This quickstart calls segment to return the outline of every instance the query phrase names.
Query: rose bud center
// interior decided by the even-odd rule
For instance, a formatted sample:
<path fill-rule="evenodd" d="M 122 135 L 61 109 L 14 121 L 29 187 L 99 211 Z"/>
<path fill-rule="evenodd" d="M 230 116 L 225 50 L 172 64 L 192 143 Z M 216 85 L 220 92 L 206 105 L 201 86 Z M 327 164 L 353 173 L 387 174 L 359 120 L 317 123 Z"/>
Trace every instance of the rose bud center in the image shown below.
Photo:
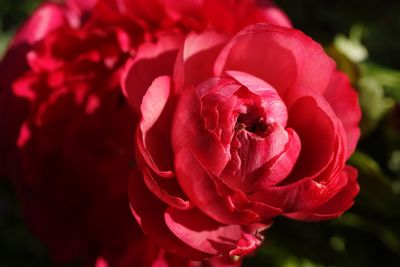
<path fill-rule="evenodd" d="M 210 136 L 208 140 L 213 140 L 221 145 L 222 151 L 218 152 L 218 157 L 224 159 L 213 165 L 210 171 L 232 187 L 247 193 L 253 192 L 256 185 L 269 177 L 268 171 L 287 149 L 290 142 L 298 136 L 292 131 L 288 132 L 286 128 L 287 118 L 287 112 L 285 104 L 272 86 L 254 76 L 242 72 L 230 71 L 219 77 L 215 77 L 196 87 L 197 94 L 200 99 L 200 111 L 204 129 L 200 131 Z M 203 166 L 210 166 L 208 159 L 215 157 L 216 149 L 207 149 L 202 145 L 197 151 L 202 152 L 196 157 L 200 159 L 204 158 Z M 274 176 L 273 184 L 288 174 L 282 172 Z M 203 134 L 198 133 L 192 137 L 198 136 Z"/>
<path fill-rule="evenodd" d="M 267 134 L 268 127 L 269 125 L 266 121 L 264 117 L 266 115 L 259 108 L 253 107 L 247 107 L 247 113 L 240 113 L 237 119 L 235 130 L 238 131 L 245 130 L 249 132 L 253 133 L 261 137 L 265 137 Z"/>

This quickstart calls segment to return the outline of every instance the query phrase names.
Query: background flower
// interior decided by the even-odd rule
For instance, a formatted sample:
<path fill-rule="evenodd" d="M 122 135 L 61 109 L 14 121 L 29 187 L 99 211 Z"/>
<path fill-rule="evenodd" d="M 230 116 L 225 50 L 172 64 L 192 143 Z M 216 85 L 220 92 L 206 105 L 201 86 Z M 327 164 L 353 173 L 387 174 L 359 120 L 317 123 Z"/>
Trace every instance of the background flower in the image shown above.
<path fill-rule="evenodd" d="M 151 19 L 128 16 L 129 9 L 122 9 L 119 1 L 79 1 L 71 0 L 61 4 L 47 3 L 41 4 L 16 34 L 0 66 L 2 72 L 0 97 L 1 159 L 0 176 L 11 180 L 15 186 L 22 211 L 31 231 L 48 247 L 50 255 L 56 264 L 75 264 L 79 266 L 152 266 L 203 266 L 240 265 L 240 260 L 219 258 L 204 262 L 191 262 L 178 256 L 163 251 L 146 238 L 136 224 L 130 212 L 127 196 L 127 179 L 134 163 L 134 134 L 137 115 L 127 104 L 120 89 L 121 70 L 127 59 L 135 55 L 137 46 L 145 40 L 157 40 L 159 32 L 170 31 L 180 36 L 192 29 L 180 25 L 178 21 L 170 19 L 170 23 L 163 25 L 162 18 L 154 25 Z M 199 27 L 206 27 L 207 16 L 199 18 Z"/>

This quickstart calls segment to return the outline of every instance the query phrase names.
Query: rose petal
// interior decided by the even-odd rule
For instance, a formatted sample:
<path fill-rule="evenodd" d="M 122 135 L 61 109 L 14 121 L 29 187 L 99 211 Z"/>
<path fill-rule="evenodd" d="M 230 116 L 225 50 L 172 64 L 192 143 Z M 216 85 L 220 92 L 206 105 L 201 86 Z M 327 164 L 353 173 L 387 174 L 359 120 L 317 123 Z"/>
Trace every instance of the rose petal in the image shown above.
<path fill-rule="evenodd" d="M 171 148 L 169 132 L 170 132 L 170 123 L 172 115 L 166 107 L 168 101 L 170 97 L 171 80 L 169 76 L 160 76 L 154 80 L 144 96 L 140 109 L 141 113 L 141 118 L 137 135 L 137 144 L 139 151 L 150 168 L 159 175 L 165 177 L 173 177 L 172 149 Z M 162 120 L 159 118 L 163 115 Z"/>
<path fill-rule="evenodd" d="M 289 141 L 289 135 L 279 124 L 275 123 L 269 126 L 269 133 L 266 137 L 262 138 L 253 135 L 245 131 L 242 131 L 236 134 L 234 138 L 240 144 L 237 148 L 232 145 L 231 150 L 232 160 L 229 162 L 221 176 L 224 181 L 235 188 L 239 188 L 245 192 L 249 192 L 254 191 L 254 187 L 260 180 L 265 178 L 264 168 L 266 165 L 270 166 L 272 161 L 281 154 L 283 153 Z"/>
<path fill-rule="evenodd" d="M 294 168 L 289 177 L 282 182 L 287 183 L 291 181 L 295 181 L 306 177 L 310 177 L 319 173 L 326 167 L 332 158 L 334 153 L 339 153 L 340 151 L 335 151 L 335 142 L 337 130 L 334 120 L 337 119 L 333 113 L 333 117 L 327 114 L 330 109 L 329 104 L 321 100 L 317 102 L 315 97 L 310 96 L 306 96 L 298 99 L 291 107 L 289 111 L 289 119 L 288 126 L 294 129 L 300 138 L 302 146 L 299 158 Z"/>
<path fill-rule="evenodd" d="M 38 7 L 27 22 L 18 30 L 12 41 L 8 50 L 0 62 L 0 88 L 9 88 L 11 82 L 23 73 L 27 68 L 26 55 L 32 45 L 41 40 L 50 32 L 66 24 L 67 22 L 65 15 L 65 11 L 61 6 L 50 3 L 46 3 Z"/>
<path fill-rule="evenodd" d="M 224 225 L 215 221 L 198 210 L 194 209 L 184 211 L 171 208 L 167 208 L 165 215 L 165 221 L 170 230 L 181 240 L 192 247 L 206 253 L 220 255 L 227 255 L 229 251 L 235 248 L 242 235 L 242 228 L 238 225 Z"/>
<path fill-rule="evenodd" d="M 176 58 L 176 56 L 183 41 L 181 35 L 164 35 L 159 38 L 158 42 L 154 44 L 151 42 L 145 43 L 138 48 L 137 55 L 127 63 L 121 82 L 121 86 L 124 93 L 127 97 L 129 102 L 134 109 L 139 112 L 143 97 L 149 87 L 155 78 L 165 75 L 172 75 L 173 66 Z"/>
<path fill-rule="evenodd" d="M 359 187 L 357 183 L 357 170 L 347 165 L 344 171 L 343 170 L 343 175 L 348 177 L 347 182 L 345 186 L 335 195 L 329 200 L 319 207 L 312 210 L 306 211 L 302 211 L 293 213 L 285 214 L 286 217 L 293 219 L 305 221 L 318 221 L 332 219 L 337 218 L 347 210 L 353 205 L 355 196 L 359 193 Z"/>
<path fill-rule="evenodd" d="M 160 178 L 157 174 L 153 173 L 144 166 L 142 172 L 144 180 L 149 190 L 157 196 L 161 200 L 170 206 L 179 209 L 187 209 L 192 207 L 191 203 L 187 200 L 177 182 L 175 179 L 164 179 L 164 177 Z"/>
<path fill-rule="evenodd" d="M 176 153 L 183 148 L 187 148 L 196 155 L 196 159 L 200 161 L 203 166 L 207 166 L 207 170 L 219 177 L 229 159 L 229 153 L 228 148 L 223 145 L 216 134 L 206 129 L 204 120 L 201 115 L 201 104 L 199 96 L 195 89 L 189 88 L 182 93 L 175 112 L 173 125 L 172 126 L 172 141 L 174 153 Z M 213 154 L 213 158 L 209 156 Z M 206 81 L 211 83 L 213 81 Z"/>
<path fill-rule="evenodd" d="M 358 140 L 360 136 L 360 130 L 358 126 L 361 118 L 361 112 L 360 107 L 358 101 L 358 96 L 354 89 L 352 88 L 348 79 L 345 74 L 338 71 L 336 71 L 332 77 L 331 81 L 327 90 L 324 95 L 327 100 L 330 104 L 338 117 L 341 120 L 347 136 L 347 146 L 346 159 L 348 159 L 354 151 Z"/>
<path fill-rule="evenodd" d="M 250 210 L 240 210 L 234 206 L 229 197 L 222 197 L 217 191 L 216 186 L 209 174 L 202 167 L 191 152 L 184 148 L 175 154 L 175 168 L 178 181 L 183 190 L 196 207 L 197 207 L 203 212 L 218 222 L 229 224 L 246 224 L 255 222 L 259 220 L 259 216 L 254 212 Z"/>
<path fill-rule="evenodd" d="M 343 173 L 339 173 L 327 182 L 319 182 L 309 179 L 303 179 L 297 182 L 288 185 L 265 188 L 250 196 L 250 199 L 262 202 L 274 207 L 278 207 L 284 210 L 285 214 L 308 211 L 316 208 L 327 202 L 330 199 L 345 186 L 347 182 L 347 178 Z"/>
<path fill-rule="evenodd" d="M 298 134 L 292 129 L 290 128 L 286 130 L 289 136 L 289 141 L 286 143 L 284 151 L 271 163 L 266 164 L 266 168 L 261 180 L 257 186 L 260 188 L 266 188 L 277 184 L 284 180 L 290 173 L 295 165 L 301 150 L 301 144 Z"/>
<path fill-rule="evenodd" d="M 282 127 L 286 127 L 288 115 L 287 111 L 286 106 L 274 88 L 264 81 L 260 79 L 249 74 L 237 71 L 227 71 L 226 73 L 248 89 L 251 92 L 262 97 L 262 106 L 265 107 L 268 123 L 272 123 L 274 122 L 279 123 Z"/>
<path fill-rule="evenodd" d="M 211 255 L 204 253 L 189 246 L 184 243 L 171 232 L 165 223 L 164 216 L 167 207 L 155 197 L 151 194 L 143 182 L 141 175 L 137 171 L 133 171 L 129 179 L 128 193 L 133 214 L 139 224 L 145 233 L 160 246 L 167 249 L 172 252 L 177 254 L 184 255 L 188 258 L 195 260 L 200 260 L 211 256 Z"/>
<path fill-rule="evenodd" d="M 275 25 L 256 24 L 248 27 L 236 35 L 224 48 L 216 61 L 214 68 L 214 74 L 219 75 L 226 70 L 237 70 L 249 73 L 262 79 L 271 85 L 283 96 L 286 90 L 291 87 L 304 88 L 311 88 L 322 93 L 326 90 L 335 66 L 334 62 L 326 55 L 320 45 L 299 31 L 293 29 L 280 27 Z"/>
<path fill-rule="evenodd" d="M 190 33 L 186 38 L 184 44 L 177 57 L 174 70 L 174 79 L 176 92 L 179 92 L 188 85 L 195 86 L 199 83 L 213 76 L 212 67 L 218 54 L 227 40 L 227 36 L 213 31 L 208 31 L 201 33 Z"/>

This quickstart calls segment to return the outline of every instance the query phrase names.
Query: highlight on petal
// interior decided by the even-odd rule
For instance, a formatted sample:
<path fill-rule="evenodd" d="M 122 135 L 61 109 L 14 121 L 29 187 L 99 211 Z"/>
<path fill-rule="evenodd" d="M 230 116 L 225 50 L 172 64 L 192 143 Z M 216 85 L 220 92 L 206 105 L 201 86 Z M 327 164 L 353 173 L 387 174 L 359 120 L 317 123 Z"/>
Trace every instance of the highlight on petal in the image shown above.
<path fill-rule="evenodd" d="M 177 183 L 176 179 L 165 179 L 165 177 L 161 177 L 154 173 L 150 170 L 143 166 L 142 167 L 142 173 L 145 183 L 149 190 L 161 200 L 170 206 L 179 209 L 188 209 L 192 207 L 192 206 L 189 200 L 186 200 L 186 197 Z"/>
<path fill-rule="evenodd" d="M 38 7 L 27 22 L 18 30 L 10 44 L 8 50 L 0 62 L 0 88 L 9 88 L 10 84 L 27 69 L 26 55 L 31 47 L 33 45 L 44 38 L 50 32 L 62 26 L 67 24 L 66 13 L 65 9 L 58 5 L 51 3 L 45 3 Z"/>
<path fill-rule="evenodd" d="M 327 183 L 323 182 L 319 182 L 309 179 L 304 179 L 292 184 L 280 186 L 279 185 L 263 189 L 253 194 L 249 198 L 254 201 L 259 201 L 274 207 L 279 207 L 284 210 L 284 215 L 293 213 L 306 211 L 314 209 L 325 203 L 330 199 L 346 185 L 347 179 L 343 174 L 338 174 Z"/>
<path fill-rule="evenodd" d="M 306 88 L 310 88 L 321 93 L 325 91 L 330 81 L 331 75 L 335 66 L 334 62 L 326 55 L 320 45 L 299 31 L 274 25 L 258 24 L 248 27 L 237 34 L 224 48 L 217 59 L 214 66 L 214 74 L 219 75 L 227 70 L 236 70 L 246 72 L 262 79 L 273 86 L 281 96 L 284 96 L 286 90 L 292 87 Z"/>
<path fill-rule="evenodd" d="M 183 41 L 182 36 L 178 34 L 171 35 L 164 35 L 160 37 L 156 43 L 148 42 L 140 46 L 135 57 L 126 63 L 126 65 L 121 82 L 121 86 L 124 93 L 132 107 L 138 112 L 140 111 L 140 106 L 144 95 L 154 79 L 160 76 L 167 75 L 171 76 L 175 60 L 180 47 Z"/>
<path fill-rule="evenodd" d="M 174 69 L 174 80 L 176 92 L 180 92 L 188 85 L 195 86 L 199 83 L 212 77 L 213 75 L 212 67 L 218 54 L 227 40 L 227 36 L 224 34 L 218 33 L 214 31 L 207 31 L 200 33 L 195 33 L 193 32 L 188 34 L 180 51 L 177 57 Z"/>
<path fill-rule="evenodd" d="M 288 115 L 287 109 L 285 104 L 275 89 L 270 85 L 264 81 L 258 78 L 246 73 L 238 71 L 227 71 L 226 74 L 233 78 L 248 89 L 251 92 L 258 95 L 262 98 L 261 106 L 265 109 L 267 113 L 268 123 L 279 123 L 282 127 L 286 127 Z"/>
<path fill-rule="evenodd" d="M 259 13 L 263 16 L 264 16 L 267 23 L 270 23 L 281 26 L 286 27 L 292 28 L 292 24 L 289 18 L 285 13 L 284 11 L 277 7 L 271 4 L 267 4 L 267 6 L 263 8 L 263 7 L 260 8 Z"/>
<path fill-rule="evenodd" d="M 216 185 L 213 180 L 194 157 L 192 153 L 184 148 L 175 154 L 175 168 L 178 181 L 183 190 L 196 207 L 209 216 L 220 223 L 231 224 L 247 224 L 257 222 L 260 220 L 259 214 L 249 209 L 240 209 L 240 207 L 236 207 L 229 196 L 223 197 L 217 191 Z"/>
<path fill-rule="evenodd" d="M 360 136 L 360 131 L 359 124 L 361 117 L 361 111 L 358 100 L 358 96 L 355 90 L 352 88 L 349 80 L 344 73 L 337 71 L 332 75 L 331 81 L 327 90 L 323 95 L 332 107 L 336 114 L 336 115 L 341 121 L 346 132 L 347 139 L 346 158 L 347 160 L 354 151 L 357 143 Z"/>
<path fill-rule="evenodd" d="M 40 6 L 33 14 L 30 18 L 20 29 L 16 34 L 11 44 L 11 47 L 14 47 L 24 43 L 31 45 L 39 41 L 45 37 L 49 33 L 55 29 L 66 24 L 66 10 L 61 6 L 56 4 L 50 3 L 45 3 Z"/>
<path fill-rule="evenodd" d="M 158 175 L 166 178 L 169 177 L 173 177 L 172 148 L 171 147 L 169 134 L 172 120 L 171 101 L 171 78 L 168 76 L 160 76 L 154 80 L 144 96 L 140 109 L 141 111 L 141 119 L 137 130 L 136 143 L 139 153 L 149 167 Z"/>
<path fill-rule="evenodd" d="M 175 112 L 171 135 L 173 148 L 175 154 L 179 152 L 181 148 L 187 148 L 195 154 L 197 159 L 205 166 L 207 166 L 207 170 L 218 176 L 223 170 L 229 159 L 229 152 L 226 146 L 223 145 L 215 134 L 207 130 L 204 124 L 204 120 L 201 114 L 201 103 L 199 95 L 194 88 L 187 88 L 183 93 L 179 101 Z M 213 81 L 206 81 L 211 83 Z M 214 155 L 211 158 L 210 155 Z"/>
<path fill-rule="evenodd" d="M 289 139 L 285 146 L 284 151 L 279 155 L 270 163 L 266 164 L 266 167 L 262 176 L 263 178 L 259 181 L 258 186 L 262 188 L 273 186 L 283 181 L 290 173 L 295 165 L 300 153 L 301 149 L 301 142 L 299 137 L 293 129 L 289 128 L 287 131 L 289 135 Z"/>
<path fill-rule="evenodd" d="M 165 215 L 165 221 L 170 230 L 181 240 L 192 247 L 206 253 L 217 255 L 228 255 L 229 251 L 235 248 L 242 235 L 242 230 L 240 225 L 225 225 L 217 222 L 196 209 L 186 210 L 184 211 L 171 208 L 167 208 Z"/>
<path fill-rule="evenodd" d="M 357 170 L 350 166 L 346 166 L 344 170 L 342 175 L 347 177 L 347 182 L 343 188 L 330 199 L 326 202 L 320 206 L 314 209 L 285 214 L 286 217 L 298 220 L 307 221 L 319 221 L 337 218 L 346 211 L 353 205 L 355 198 L 359 191 L 359 186 L 357 182 Z"/>
<path fill-rule="evenodd" d="M 256 249 L 262 244 L 263 238 L 264 237 L 259 234 L 255 236 L 247 233 L 243 233 L 242 238 L 239 240 L 237 248 L 233 249 L 228 253 L 232 256 L 243 256 L 248 254 L 252 252 Z"/>
<path fill-rule="evenodd" d="M 332 158 L 333 153 L 340 152 L 335 150 L 335 141 L 337 137 L 337 129 L 335 121 L 336 117 L 326 113 L 330 110 L 329 104 L 323 101 L 316 102 L 316 99 L 310 96 L 304 96 L 306 97 L 299 98 L 291 107 L 289 111 L 289 119 L 288 126 L 294 129 L 299 136 L 302 145 L 300 155 L 295 167 L 286 182 L 316 175 L 326 167 Z"/>
<path fill-rule="evenodd" d="M 129 194 L 130 203 L 133 215 L 143 230 L 155 243 L 171 252 L 181 255 L 194 260 L 201 260 L 210 257 L 211 255 L 200 251 L 187 245 L 174 235 L 165 223 L 164 214 L 168 207 L 153 195 L 147 188 L 143 181 L 143 179 L 138 171 L 134 169 L 129 178 L 128 192 Z"/>

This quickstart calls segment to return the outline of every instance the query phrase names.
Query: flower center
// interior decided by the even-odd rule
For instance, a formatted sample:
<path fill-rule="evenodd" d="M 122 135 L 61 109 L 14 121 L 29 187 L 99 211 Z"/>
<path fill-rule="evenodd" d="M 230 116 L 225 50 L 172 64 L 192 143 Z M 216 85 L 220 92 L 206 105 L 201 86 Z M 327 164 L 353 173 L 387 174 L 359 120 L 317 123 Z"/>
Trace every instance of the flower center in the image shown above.
<path fill-rule="evenodd" d="M 265 137 L 266 133 L 268 129 L 268 123 L 265 121 L 263 111 L 257 108 L 252 108 L 254 109 L 248 109 L 246 113 L 240 113 L 237 119 L 236 126 L 235 124 L 235 129 L 236 131 L 245 130 L 249 132 L 250 132 L 262 137 Z"/>

